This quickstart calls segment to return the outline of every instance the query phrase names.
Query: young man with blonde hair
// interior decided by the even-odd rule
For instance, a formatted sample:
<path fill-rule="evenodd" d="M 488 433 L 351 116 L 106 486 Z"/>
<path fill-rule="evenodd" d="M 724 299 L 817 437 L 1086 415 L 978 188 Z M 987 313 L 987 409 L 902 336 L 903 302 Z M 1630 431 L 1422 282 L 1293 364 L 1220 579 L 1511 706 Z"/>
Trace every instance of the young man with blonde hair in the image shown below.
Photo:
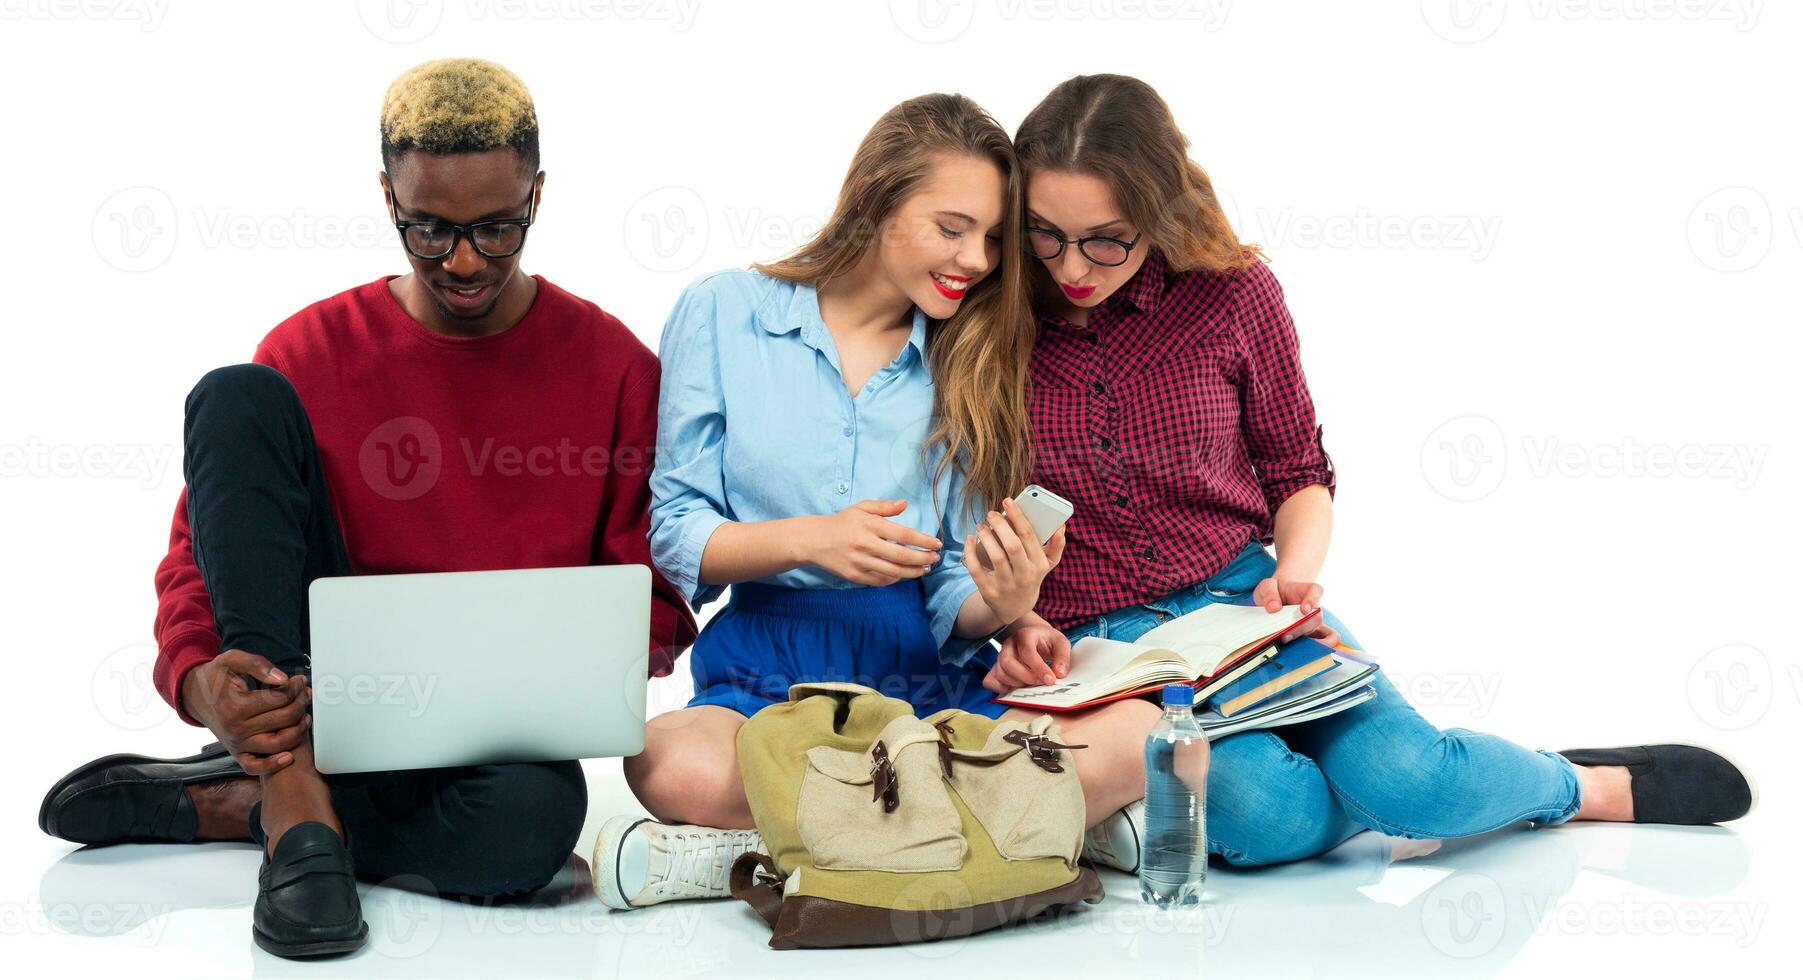
<path fill-rule="evenodd" d="M 382 191 L 412 269 L 323 299 L 282 322 L 257 345 L 254 362 L 210 371 L 186 399 L 183 496 L 157 577 L 157 688 L 185 720 L 209 728 L 219 742 L 184 760 L 112 755 L 79 768 L 52 788 L 39 817 L 45 832 L 81 843 L 254 839 L 266 849 L 252 924 L 257 944 L 280 956 L 350 952 L 367 937 L 353 877 L 417 876 L 439 893 L 483 897 L 519 894 L 544 886 L 568 860 L 586 814 L 586 785 L 575 761 L 324 777 L 314 769 L 309 731 L 307 584 L 324 575 L 649 563 L 648 506 L 660 374 L 656 356 L 602 309 L 520 269 L 520 255 L 541 203 L 537 116 L 525 84 L 502 66 L 469 58 L 422 63 L 393 81 L 381 107 Z M 650 670 L 663 675 L 696 631 L 684 599 L 659 577 L 654 580 Z M 544 466 L 503 466 L 503 450 Z"/>

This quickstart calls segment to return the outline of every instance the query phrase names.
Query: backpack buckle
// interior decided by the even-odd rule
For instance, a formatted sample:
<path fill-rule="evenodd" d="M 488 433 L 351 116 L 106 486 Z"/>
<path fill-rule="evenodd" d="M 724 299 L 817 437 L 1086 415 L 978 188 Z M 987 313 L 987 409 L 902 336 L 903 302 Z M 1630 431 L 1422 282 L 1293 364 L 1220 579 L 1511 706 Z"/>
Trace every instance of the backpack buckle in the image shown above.
<path fill-rule="evenodd" d="M 872 757 L 873 763 L 870 771 L 873 785 L 873 802 L 881 799 L 884 813 L 893 813 L 899 807 L 899 789 L 893 762 L 884 743 L 879 739 L 872 747 Z"/>
<path fill-rule="evenodd" d="M 953 727 L 948 723 L 943 721 L 934 724 L 939 733 L 938 754 L 943 773 L 945 779 L 949 780 L 953 778 L 952 764 L 953 758 L 953 751 L 951 743 L 951 738 L 954 733 Z"/>
<path fill-rule="evenodd" d="M 1047 772 L 1060 773 L 1064 771 L 1057 754 L 1059 750 L 1073 750 L 1087 748 L 1086 744 L 1067 744 L 1061 743 L 1044 734 L 1037 734 L 1018 729 L 1003 735 L 1003 740 L 1020 746 L 1025 749 L 1030 760 Z"/>

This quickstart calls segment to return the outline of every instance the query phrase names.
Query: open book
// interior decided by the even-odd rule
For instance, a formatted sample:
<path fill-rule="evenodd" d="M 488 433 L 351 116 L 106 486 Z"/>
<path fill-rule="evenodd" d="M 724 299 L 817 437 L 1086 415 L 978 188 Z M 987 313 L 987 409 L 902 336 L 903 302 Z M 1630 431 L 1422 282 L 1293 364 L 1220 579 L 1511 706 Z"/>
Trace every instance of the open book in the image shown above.
<path fill-rule="evenodd" d="M 1132 643 L 1087 636 L 1072 646 L 1069 674 L 1052 684 L 1017 689 L 995 699 L 999 703 L 1047 711 L 1064 711 L 1087 707 L 1156 690 L 1170 683 L 1190 683 L 1202 688 L 1212 678 L 1232 671 L 1250 658 L 1269 655 L 1270 647 L 1310 634 L 1320 626 L 1320 609 L 1303 616 L 1300 606 L 1287 606 L 1273 614 L 1258 606 L 1212 604 L 1151 629 Z"/>

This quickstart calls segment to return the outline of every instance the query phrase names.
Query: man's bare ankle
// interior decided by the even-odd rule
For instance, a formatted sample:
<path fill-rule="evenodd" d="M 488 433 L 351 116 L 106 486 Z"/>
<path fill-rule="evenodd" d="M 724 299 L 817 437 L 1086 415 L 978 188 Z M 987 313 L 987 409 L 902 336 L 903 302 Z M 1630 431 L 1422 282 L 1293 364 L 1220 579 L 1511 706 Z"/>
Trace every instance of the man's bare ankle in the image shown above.
<path fill-rule="evenodd" d="M 332 828 L 342 839 L 345 835 L 342 825 L 328 799 L 323 805 L 310 801 L 290 801 L 288 806 L 271 806 L 267 797 L 260 814 L 266 850 L 272 853 L 283 835 L 295 826 L 308 822 L 323 823 Z"/>
<path fill-rule="evenodd" d="M 194 805 L 197 819 L 196 839 L 212 841 L 239 841 L 252 839 L 249 828 L 250 812 L 260 797 L 261 790 L 257 779 L 246 776 L 190 784 L 185 789 Z"/>
<path fill-rule="evenodd" d="M 264 779 L 261 787 L 263 804 L 260 813 L 267 849 L 272 852 L 281 835 L 293 826 L 307 822 L 319 822 L 328 825 L 343 838 L 344 832 L 333 806 L 329 788 L 319 774 L 312 770 L 309 758 L 307 767 L 303 771 L 298 764 Z"/>

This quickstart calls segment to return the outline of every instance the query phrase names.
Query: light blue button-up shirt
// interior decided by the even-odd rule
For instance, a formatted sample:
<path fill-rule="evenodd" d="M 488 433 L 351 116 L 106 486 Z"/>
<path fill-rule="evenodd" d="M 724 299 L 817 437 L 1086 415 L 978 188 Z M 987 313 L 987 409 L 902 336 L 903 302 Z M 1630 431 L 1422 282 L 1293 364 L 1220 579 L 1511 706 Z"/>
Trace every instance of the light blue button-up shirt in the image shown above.
<path fill-rule="evenodd" d="M 955 466 L 932 487 L 920 451 L 933 422 L 933 383 L 926 358 L 926 316 L 916 309 L 910 339 L 893 362 L 880 369 L 852 396 L 845 385 L 834 340 L 821 317 L 816 289 L 775 279 L 754 271 L 729 270 L 700 277 L 684 291 L 666 323 L 660 349 L 662 368 L 657 453 L 651 481 L 650 549 L 659 571 L 698 608 L 720 596 L 724 587 L 698 583 L 702 554 L 710 535 L 726 521 L 750 522 L 835 513 L 866 499 L 906 500 L 908 507 L 892 520 L 938 538 L 944 545 L 939 563 L 922 578 L 933 635 L 951 660 L 967 658 L 970 644 L 955 642 L 945 650 L 960 607 L 976 588 L 961 560 L 963 542 L 975 523 L 960 502 L 963 480 Z M 758 581 L 800 588 L 861 588 L 816 566 L 808 565 Z"/>

